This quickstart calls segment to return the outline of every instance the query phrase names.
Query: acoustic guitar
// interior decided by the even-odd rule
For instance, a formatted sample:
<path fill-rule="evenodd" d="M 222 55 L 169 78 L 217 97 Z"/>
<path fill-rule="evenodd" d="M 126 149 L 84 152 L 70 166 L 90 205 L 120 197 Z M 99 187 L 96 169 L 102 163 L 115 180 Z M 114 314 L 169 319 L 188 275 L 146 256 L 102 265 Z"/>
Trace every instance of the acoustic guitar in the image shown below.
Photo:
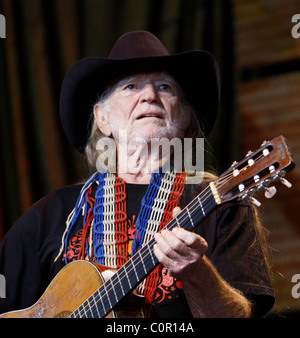
<path fill-rule="evenodd" d="M 132 301 L 130 295 L 134 289 L 159 263 L 153 252 L 154 238 L 146 244 L 129 260 L 117 271 L 113 271 L 105 267 L 100 268 L 102 272 L 93 264 L 87 261 L 79 260 L 66 265 L 55 277 L 39 300 L 32 306 L 27 309 L 3 313 L 0 318 L 24 317 L 29 318 L 39 318 L 60 317 L 81 318 L 127 316 L 126 306 L 132 307 Z M 269 186 L 275 181 L 279 180 L 288 187 L 292 186 L 283 176 L 294 167 L 294 161 L 284 136 L 279 136 L 268 142 L 264 142 L 259 149 L 254 152 L 249 152 L 245 158 L 238 163 L 236 162 L 215 181 L 211 183 L 182 210 L 165 228 L 170 229 L 177 227 L 181 227 L 192 232 L 198 224 L 219 205 L 231 200 L 249 198 L 253 200 L 255 204 L 260 204 L 252 197 L 257 191 L 265 190 L 266 197 L 270 197 L 274 194 L 275 188 Z M 118 311 L 118 305 L 126 300 L 123 310 Z M 135 317 L 141 317 L 142 313 L 136 310 Z M 143 298 L 136 296 L 132 298 L 143 302 Z M 133 308 L 139 308 L 134 303 Z M 134 316 L 131 312 L 130 317 Z"/>

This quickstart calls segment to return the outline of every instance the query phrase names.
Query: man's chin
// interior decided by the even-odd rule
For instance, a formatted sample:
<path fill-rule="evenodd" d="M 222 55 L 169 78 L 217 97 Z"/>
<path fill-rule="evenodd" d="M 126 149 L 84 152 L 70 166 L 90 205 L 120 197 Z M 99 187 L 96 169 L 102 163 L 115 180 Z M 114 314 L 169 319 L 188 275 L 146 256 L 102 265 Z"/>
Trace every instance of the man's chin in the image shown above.
<path fill-rule="evenodd" d="M 171 133 L 165 128 L 166 129 L 162 129 L 158 130 L 159 129 L 153 130 L 137 131 L 136 133 L 132 134 L 129 141 L 133 143 L 137 143 L 138 144 L 146 142 L 146 143 L 150 143 L 155 140 L 164 138 L 171 139 L 175 137 L 177 137 Z"/>

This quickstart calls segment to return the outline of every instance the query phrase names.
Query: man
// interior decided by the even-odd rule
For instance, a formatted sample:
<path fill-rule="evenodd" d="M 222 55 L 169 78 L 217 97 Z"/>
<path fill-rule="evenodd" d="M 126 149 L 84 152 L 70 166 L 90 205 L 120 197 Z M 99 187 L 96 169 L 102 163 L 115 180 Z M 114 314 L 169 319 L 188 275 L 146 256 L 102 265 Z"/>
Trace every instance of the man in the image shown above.
<path fill-rule="evenodd" d="M 64 81 L 61 93 L 61 120 L 67 136 L 75 148 L 86 155 L 93 172 L 85 184 L 62 188 L 36 203 L 12 228 L 1 245 L 0 258 L 0 272 L 7 278 L 7 298 L 0 306 L 0 312 L 27 307 L 36 302 L 55 275 L 67 264 L 75 260 L 84 259 L 118 269 L 149 240 L 155 238 L 154 254 L 161 264 L 138 285 L 136 292 L 145 297 L 144 315 L 154 317 L 247 317 L 264 315 L 273 305 L 274 299 L 264 255 L 263 239 L 253 206 L 248 201 L 241 204 L 229 203 L 211 212 L 192 233 L 178 226 L 170 230 L 161 230 L 186 205 L 207 186 L 206 180 L 200 184 L 185 184 L 188 173 L 187 167 L 183 172 L 172 170 L 163 170 L 170 159 L 152 151 L 152 141 L 160 139 L 168 140 L 200 137 L 208 134 L 215 121 L 219 97 L 219 83 L 217 66 L 213 57 L 205 51 L 195 51 L 171 56 L 160 41 L 149 32 L 135 31 L 124 35 L 117 41 L 108 58 L 89 58 L 81 60 L 72 67 Z M 114 144 L 113 153 L 109 156 L 103 142 L 108 145 Z M 116 155 L 116 165 L 107 165 Z"/>

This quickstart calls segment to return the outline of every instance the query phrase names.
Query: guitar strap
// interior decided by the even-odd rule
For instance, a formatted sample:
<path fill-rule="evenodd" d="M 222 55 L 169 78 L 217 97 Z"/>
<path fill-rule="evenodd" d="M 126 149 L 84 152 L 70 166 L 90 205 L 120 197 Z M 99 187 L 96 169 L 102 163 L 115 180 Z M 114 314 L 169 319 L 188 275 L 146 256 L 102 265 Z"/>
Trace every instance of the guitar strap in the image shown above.
<path fill-rule="evenodd" d="M 79 259 L 88 259 L 102 265 L 118 269 L 128 260 L 128 235 L 126 201 L 126 185 L 124 180 L 111 173 L 96 173 L 89 178 L 83 187 L 74 209 L 70 214 L 66 222 L 67 226 L 62 239 L 62 246 L 57 259 L 64 249 L 64 260 L 67 265 L 68 259 L 66 252 L 69 234 L 81 215 L 83 215 L 83 232 Z M 149 186 L 142 200 L 139 214 L 137 220 L 131 255 L 135 253 L 172 219 L 172 211 L 179 203 L 185 184 L 186 173 L 160 172 L 152 174 Z M 145 317 L 149 316 L 159 274 L 161 266 L 159 264 L 137 288 L 138 293 L 145 296 Z M 92 188 L 96 184 L 98 185 L 94 199 L 92 195 Z"/>

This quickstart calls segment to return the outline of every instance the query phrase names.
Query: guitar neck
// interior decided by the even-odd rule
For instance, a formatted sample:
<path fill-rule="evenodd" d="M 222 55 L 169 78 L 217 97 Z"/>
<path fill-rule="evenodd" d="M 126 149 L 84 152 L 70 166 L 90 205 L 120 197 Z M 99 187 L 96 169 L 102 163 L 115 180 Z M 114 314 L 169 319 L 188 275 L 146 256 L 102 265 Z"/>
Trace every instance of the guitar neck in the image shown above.
<path fill-rule="evenodd" d="M 76 310 L 72 313 L 70 317 L 83 317 L 88 318 L 92 317 L 103 318 L 129 293 L 159 264 L 157 259 L 153 252 L 154 238 L 146 244 L 129 260 L 107 281 L 90 297 Z M 206 188 L 183 209 L 177 217 L 173 218 L 165 228 L 170 230 L 176 227 L 181 227 L 187 230 L 192 231 L 219 203 L 218 199 L 214 190 L 214 185 L 212 183 Z"/>

